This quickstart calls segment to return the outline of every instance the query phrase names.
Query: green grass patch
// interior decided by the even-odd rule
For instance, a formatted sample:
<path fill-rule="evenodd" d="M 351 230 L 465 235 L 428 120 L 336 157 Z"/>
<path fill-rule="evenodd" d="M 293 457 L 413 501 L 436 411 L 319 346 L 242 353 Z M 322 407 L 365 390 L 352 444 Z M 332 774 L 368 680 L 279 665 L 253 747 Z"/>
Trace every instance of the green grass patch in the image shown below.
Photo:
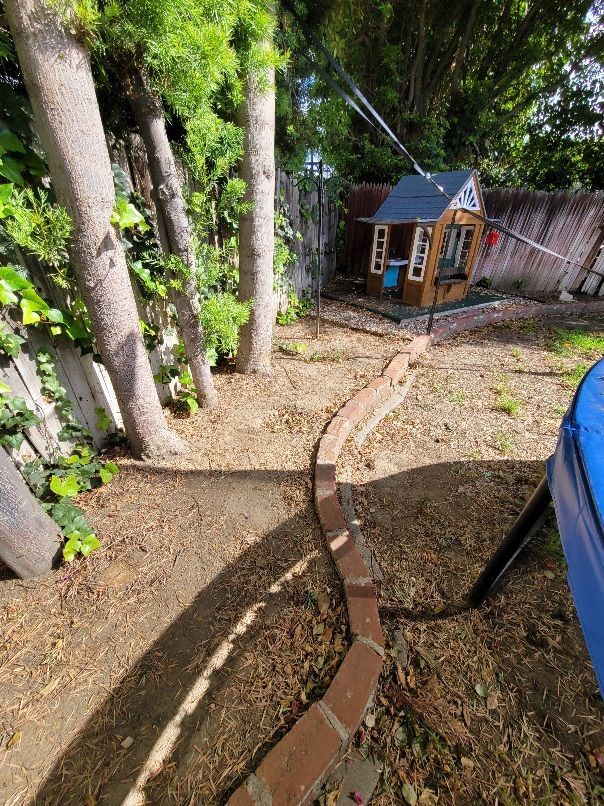
<path fill-rule="evenodd" d="M 562 357 L 569 357 L 573 356 L 589 358 L 595 360 L 604 354 L 604 337 L 599 335 L 595 335 L 579 328 L 570 329 L 562 328 L 556 328 L 552 339 L 548 345 L 549 350 Z"/>
<path fill-rule="evenodd" d="M 450 393 L 448 400 L 453 403 L 461 403 L 467 401 L 469 395 L 463 390 L 457 390 Z"/>
<path fill-rule="evenodd" d="M 339 363 L 344 360 L 344 356 L 342 352 L 337 350 L 321 353 L 315 350 L 306 357 L 307 362 L 322 362 Z"/>
<path fill-rule="evenodd" d="M 562 566 L 566 565 L 566 561 L 561 541 L 560 535 L 556 526 L 555 522 L 552 521 L 546 525 L 543 531 L 543 537 L 540 541 L 540 550 L 547 558 L 558 565 Z"/>
<path fill-rule="evenodd" d="M 590 365 L 585 363 L 581 363 L 570 369 L 563 372 L 563 385 L 571 389 L 577 389 L 583 378 L 590 368 Z"/>
<path fill-rule="evenodd" d="M 514 441 L 512 437 L 504 432 L 499 430 L 496 435 L 494 441 L 494 446 L 502 455 L 507 456 L 510 454 L 514 445 Z"/>
<path fill-rule="evenodd" d="M 520 402 L 514 398 L 508 395 L 501 395 L 495 405 L 496 410 L 501 411 L 511 416 L 519 416 L 521 409 Z"/>
<path fill-rule="evenodd" d="M 284 353 L 288 355 L 300 355 L 304 353 L 308 350 L 308 345 L 302 342 L 292 341 L 290 342 L 283 342 L 279 344 L 279 350 Z"/>

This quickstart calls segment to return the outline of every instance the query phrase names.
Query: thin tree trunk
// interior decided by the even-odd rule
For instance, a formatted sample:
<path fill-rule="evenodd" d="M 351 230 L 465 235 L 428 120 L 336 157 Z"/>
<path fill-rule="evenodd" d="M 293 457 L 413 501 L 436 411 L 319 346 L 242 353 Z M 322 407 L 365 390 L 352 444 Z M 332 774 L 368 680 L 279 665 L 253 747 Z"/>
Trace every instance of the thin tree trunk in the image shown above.
<path fill-rule="evenodd" d="M 73 268 L 90 315 L 99 350 L 112 382 L 133 453 L 141 458 L 183 452 L 186 446 L 178 436 L 168 429 L 157 395 L 147 354 L 139 328 L 139 319 L 121 240 L 110 220 L 116 202 L 109 158 L 92 77 L 88 52 L 60 23 L 55 12 L 41 0 L 5 0 L 5 8 L 40 136 L 48 161 L 55 191 L 59 200 L 68 209 L 73 226 L 70 254 Z"/>
<path fill-rule="evenodd" d="M 244 201 L 252 204 L 251 210 L 240 216 L 239 231 L 239 298 L 243 301 L 251 300 L 253 305 L 249 321 L 242 328 L 235 370 L 244 373 L 271 373 L 272 334 L 274 314 L 273 309 L 274 211 L 275 176 L 274 151 L 275 119 L 274 70 L 268 69 L 262 77 L 250 72 L 246 78 L 245 98 L 240 112 L 244 129 L 243 155 L 239 175 L 247 183 Z"/>
<path fill-rule="evenodd" d="M 170 251 L 182 260 L 188 272 L 186 276 L 172 274 L 171 278 L 179 283 L 179 288 L 173 288 L 171 292 L 183 337 L 188 362 L 200 405 L 208 407 L 217 403 L 209 364 L 206 357 L 206 346 L 200 319 L 200 305 L 196 274 L 196 264 L 189 220 L 172 150 L 165 127 L 164 112 L 160 101 L 154 93 L 144 72 L 133 66 L 127 72 L 125 79 L 125 90 L 147 152 L 147 158 L 153 184 L 155 201 L 166 227 Z"/>
<path fill-rule="evenodd" d="M 4 449 L 0 447 L 0 559 L 20 578 L 41 576 L 50 572 L 60 557 L 61 543 L 58 527 L 41 507 L 39 503 L 31 493 L 23 479 Z"/>

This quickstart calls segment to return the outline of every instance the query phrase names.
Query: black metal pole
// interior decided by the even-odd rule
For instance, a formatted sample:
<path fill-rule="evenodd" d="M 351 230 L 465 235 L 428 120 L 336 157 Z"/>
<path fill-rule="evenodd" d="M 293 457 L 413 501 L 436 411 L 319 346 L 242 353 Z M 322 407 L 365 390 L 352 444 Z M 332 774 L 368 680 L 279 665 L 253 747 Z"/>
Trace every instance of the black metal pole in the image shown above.
<path fill-rule="evenodd" d="M 490 560 L 481 573 L 468 595 L 468 602 L 471 607 L 479 607 L 493 590 L 506 572 L 511 566 L 545 520 L 551 498 L 546 475 L 542 480 Z"/>
<path fill-rule="evenodd" d="M 319 206 L 318 213 L 318 282 L 316 302 L 316 337 L 319 338 L 320 330 L 321 300 L 322 261 L 322 235 L 323 213 L 323 194 L 324 190 L 323 179 L 323 160 L 319 159 L 319 172 L 317 184 L 318 196 L 318 204 Z"/>

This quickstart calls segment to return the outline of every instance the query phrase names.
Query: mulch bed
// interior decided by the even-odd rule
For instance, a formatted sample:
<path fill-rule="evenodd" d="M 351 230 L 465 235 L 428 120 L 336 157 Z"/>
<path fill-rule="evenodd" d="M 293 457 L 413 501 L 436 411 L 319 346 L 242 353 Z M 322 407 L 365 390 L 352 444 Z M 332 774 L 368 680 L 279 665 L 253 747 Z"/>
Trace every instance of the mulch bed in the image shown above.
<path fill-rule="evenodd" d="M 312 503 L 312 455 L 326 421 L 354 392 L 374 377 L 406 340 L 390 336 L 374 336 L 326 324 L 318 342 L 313 339 L 314 323 L 310 320 L 276 329 L 274 371 L 272 377 L 242 377 L 226 370 L 215 375 L 221 406 L 185 419 L 174 417 L 171 424 L 194 448 L 188 459 L 170 463 L 136 463 L 124 456 L 116 458 L 122 470 L 110 485 L 78 498 L 104 545 L 85 561 L 61 568 L 45 580 L 17 581 L 6 573 L 0 580 L 0 759 L 0 802 L 13 806 L 33 801 L 66 804 L 135 803 L 222 803 L 303 711 L 328 686 L 348 645 L 340 586 L 327 555 Z"/>
<path fill-rule="evenodd" d="M 349 444 L 341 457 L 340 478 L 346 474 L 354 483 L 354 501 L 363 532 L 381 567 L 380 613 L 389 637 L 387 662 L 374 709 L 359 737 L 362 751 L 383 761 L 384 771 L 373 802 L 377 804 L 422 804 L 601 803 L 604 792 L 604 711 L 566 581 L 564 559 L 554 522 L 550 522 L 497 592 L 480 611 L 466 611 L 463 596 L 545 472 L 543 463 L 555 447 L 560 420 L 572 396 L 578 368 L 599 356 L 552 349 L 558 326 L 579 327 L 603 337 L 604 321 L 591 319 L 572 323 L 525 321 L 466 334 L 430 350 L 413 372 L 416 378 L 403 405 L 385 418 L 359 449 Z"/>

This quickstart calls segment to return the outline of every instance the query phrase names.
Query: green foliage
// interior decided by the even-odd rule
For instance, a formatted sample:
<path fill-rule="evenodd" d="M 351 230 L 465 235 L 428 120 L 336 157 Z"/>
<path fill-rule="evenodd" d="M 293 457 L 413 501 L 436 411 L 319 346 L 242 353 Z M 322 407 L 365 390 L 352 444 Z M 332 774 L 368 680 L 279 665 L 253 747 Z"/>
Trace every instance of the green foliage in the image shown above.
<path fill-rule="evenodd" d="M 97 488 L 103 484 L 108 483 L 119 471 L 118 465 L 110 461 L 100 462 L 89 446 L 79 446 L 71 455 L 48 462 L 42 459 L 37 459 L 25 464 L 22 469 L 22 474 L 36 496 L 42 501 L 42 505 L 59 526 L 66 539 L 63 549 L 63 556 L 66 562 L 72 562 L 79 553 L 85 557 L 101 545 L 80 508 L 74 505 L 72 501 L 80 492 Z"/>
<path fill-rule="evenodd" d="M 178 380 L 180 387 L 177 401 L 181 408 L 183 408 L 190 414 L 195 413 L 199 408 L 194 385 L 192 377 L 189 371 L 186 370 L 179 375 Z"/>
<path fill-rule="evenodd" d="M 0 175 L 12 183 L 20 185 L 25 184 L 22 173 L 23 165 L 23 159 L 21 155 L 27 154 L 24 146 L 17 136 L 7 129 L 0 129 Z"/>
<path fill-rule="evenodd" d="M 430 171 L 479 166 L 487 184 L 523 185 L 546 188 L 604 187 L 602 111 L 603 83 L 601 36 L 602 0 L 503 3 L 498 0 L 453 4 L 438 0 L 403 0 L 397 3 L 362 0 L 334 0 L 330 4 L 296 3 L 296 8 L 341 63 L 403 142 L 408 144 L 416 159 Z M 297 170 L 310 150 L 317 152 L 342 175 L 357 181 L 391 181 L 412 170 L 408 162 L 396 154 L 388 140 L 368 127 L 317 74 L 303 58 L 291 60 L 279 80 L 277 104 L 277 145 L 282 164 Z M 280 32 L 286 48 L 307 49 L 298 24 L 286 15 Z M 313 57 L 324 64 L 319 53 Z"/>
<path fill-rule="evenodd" d="M 563 382 L 566 387 L 571 389 L 576 390 L 590 368 L 589 364 L 581 363 L 574 367 L 563 372 Z"/>
<path fill-rule="evenodd" d="M 95 40 L 95 35 L 101 19 L 97 0 L 46 0 L 57 12 L 62 23 L 76 38 L 85 44 L 92 45 Z"/>
<path fill-rule="evenodd" d="M 198 285 L 200 296 L 204 298 L 223 291 L 233 291 L 237 286 L 239 278 L 238 266 L 234 258 L 234 244 L 230 243 L 221 249 L 205 244 L 200 244 L 197 253 L 197 267 Z"/>
<path fill-rule="evenodd" d="M 12 395 L 10 388 L 4 383 L 0 381 L 0 445 L 16 450 L 20 448 L 24 440 L 23 430 L 40 424 L 41 419 L 30 410 L 25 400 L 21 397 Z"/>
<path fill-rule="evenodd" d="M 53 269 L 52 276 L 59 286 L 70 288 L 71 279 L 67 266 L 67 244 L 71 231 L 71 222 L 64 208 L 49 204 L 46 191 L 14 190 L 11 185 L 0 185 L 0 217 L 3 221 L 1 232 L 8 243 L 22 248 Z M 21 266 L 10 263 L 0 267 L 0 305 L 20 307 L 23 325 L 47 324 L 53 336 L 63 334 L 72 340 L 84 351 L 89 351 L 92 340 L 92 332 L 90 320 L 83 302 L 76 296 L 71 304 L 71 310 L 62 310 L 53 307 L 42 298 Z"/>
<path fill-rule="evenodd" d="M 160 329 L 140 319 L 139 322 L 139 326 L 144 340 L 145 346 L 148 352 L 154 350 L 158 343 L 160 338 Z"/>
<path fill-rule="evenodd" d="M 95 413 L 97 418 L 95 423 L 96 427 L 99 431 L 108 431 L 112 427 L 113 423 L 107 412 L 104 407 L 95 407 Z"/>
<path fill-rule="evenodd" d="M 38 351 L 37 356 L 38 371 L 42 381 L 42 393 L 49 400 L 53 401 L 56 412 L 63 426 L 58 434 L 60 440 L 91 440 L 91 434 L 73 414 L 73 403 L 69 398 L 65 389 L 61 386 L 57 376 L 52 356 L 44 351 Z"/>
<path fill-rule="evenodd" d="M 591 334 L 580 328 L 569 329 L 563 328 L 555 328 L 554 335 L 548 347 L 553 352 L 560 356 L 566 357 L 576 355 L 594 359 L 594 360 L 604 355 L 604 337 L 597 335 Z"/>
<path fill-rule="evenodd" d="M 21 337 L 11 332 L 7 332 L 4 327 L 0 323 L 0 352 L 10 357 L 14 358 L 19 354 L 22 344 L 26 341 Z"/>
<path fill-rule="evenodd" d="M 177 390 L 176 409 L 191 414 L 196 412 L 199 408 L 192 377 L 189 371 L 186 367 L 186 357 L 184 353 L 184 346 L 180 345 L 176 352 L 179 356 L 180 360 L 180 366 L 162 364 L 156 374 L 155 372 L 154 379 L 159 383 L 170 384 L 173 380 L 177 380 Z"/>
<path fill-rule="evenodd" d="M 274 283 L 275 289 L 286 289 L 292 285 L 288 275 L 288 269 L 294 266 L 298 258 L 292 247 L 294 240 L 301 236 L 299 232 L 294 234 L 292 227 L 289 208 L 281 194 L 278 207 L 275 213 L 275 228 L 273 270 Z M 277 321 L 284 325 L 297 320 L 298 316 L 292 311 L 287 322 L 282 320 L 289 317 L 287 312 L 277 315 Z M 290 292 L 288 296 L 290 304 L 296 298 Z M 301 202 L 301 213 L 304 208 Z"/>
<path fill-rule="evenodd" d="M 495 437 L 494 446 L 503 456 L 509 456 L 514 446 L 514 438 L 502 431 L 498 431 Z"/>
<path fill-rule="evenodd" d="M 496 409 L 505 413 L 511 416 L 519 416 L 521 407 L 519 401 L 508 395 L 500 395 L 495 405 Z"/>
<path fill-rule="evenodd" d="M 167 289 L 162 269 L 161 273 L 157 271 L 157 267 L 161 267 L 161 262 L 154 253 L 147 253 L 143 259 L 129 261 L 129 267 L 131 271 L 138 279 L 144 295 L 148 299 L 155 297 L 165 298 L 167 295 Z"/>
<path fill-rule="evenodd" d="M 138 228 L 141 232 L 145 232 L 149 227 L 144 217 L 134 205 L 122 196 L 117 196 L 114 210 L 111 217 L 111 223 L 116 224 L 121 231 L 129 229 Z"/>
<path fill-rule="evenodd" d="M 292 341 L 290 342 L 283 342 L 279 344 L 279 350 L 284 353 L 288 355 L 300 355 L 308 351 L 308 345 L 302 342 L 296 341 Z"/>
<path fill-rule="evenodd" d="M 218 292 L 202 301 L 201 314 L 201 321 L 206 340 L 207 357 L 211 365 L 215 365 L 220 356 L 232 356 L 236 354 L 239 341 L 239 330 L 249 319 L 251 311 L 252 303 L 239 301 L 234 294 L 227 292 Z"/>
<path fill-rule="evenodd" d="M 7 234 L 13 241 L 28 252 L 55 269 L 63 266 L 68 262 L 67 246 L 72 230 L 71 220 L 66 210 L 59 205 L 50 205 L 47 192 L 41 189 L 13 190 L 9 200 L 3 204 L 2 217 L 6 220 L 4 225 Z"/>
<path fill-rule="evenodd" d="M 276 319 L 278 324 L 285 325 L 293 324 L 301 318 L 305 317 L 309 314 L 313 304 L 312 300 L 307 296 L 303 296 L 299 299 L 294 291 L 289 291 L 288 298 L 287 307 L 285 311 L 277 313 Z"/>

